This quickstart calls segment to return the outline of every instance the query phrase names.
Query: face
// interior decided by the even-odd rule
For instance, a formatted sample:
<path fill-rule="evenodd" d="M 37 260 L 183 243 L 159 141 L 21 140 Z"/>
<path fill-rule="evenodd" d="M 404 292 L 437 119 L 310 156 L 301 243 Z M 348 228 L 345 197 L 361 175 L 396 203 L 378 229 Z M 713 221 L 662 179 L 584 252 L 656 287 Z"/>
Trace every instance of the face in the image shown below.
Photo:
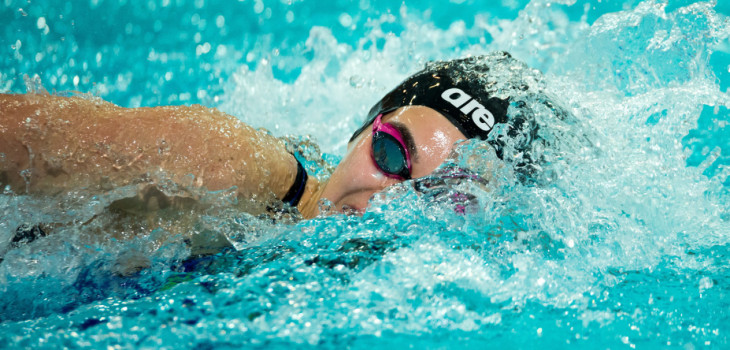
<path fill-rule="evenodd" d="M 410 154 L 411 168 L 410 177 L 414 179 L 428 175 L 441 164 L 455 147 L 455 142 L 466 138 L 455 126 L 439 113 L 427 107 L 417 106 L 410 106 L 401 108 L 382 116 L 382 123 L 390 124 L 400 131 Z M 321 197 L 332 202 L 336 211 L 364 211 L 372 195 L 391 185 L 404 181 L 402 178 L 384 173 L 372 159 L 372 148 L 373 132 L 371 126 L 349 144 L 347 153 L 326 184 Z"/>

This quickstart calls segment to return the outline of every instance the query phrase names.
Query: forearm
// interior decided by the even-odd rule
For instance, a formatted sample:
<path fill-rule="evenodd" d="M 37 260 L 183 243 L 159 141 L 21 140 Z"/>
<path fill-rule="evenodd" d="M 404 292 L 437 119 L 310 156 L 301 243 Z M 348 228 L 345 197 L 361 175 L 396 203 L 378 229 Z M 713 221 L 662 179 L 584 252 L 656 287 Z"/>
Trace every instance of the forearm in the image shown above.
<path fill-rule="evenodd" d="M 20 192 L 51 193 L 80 188 L 101 189 L 111 186 L 120 186 L 154 180 L 158 176 L 174 182 L 216 191 L 235 187 L 240 196 L 268 198 L 272 196 L 281 198 L 293 181 L 296 169 L 294 159 L 288 154 L 280 141 L 262 132 L 258 132 L 234 118 L 218 111 L 199 106 L 126 109 L 102 101 L 35 95 L 0 95 L 0 154 L 0 181 Z"/>

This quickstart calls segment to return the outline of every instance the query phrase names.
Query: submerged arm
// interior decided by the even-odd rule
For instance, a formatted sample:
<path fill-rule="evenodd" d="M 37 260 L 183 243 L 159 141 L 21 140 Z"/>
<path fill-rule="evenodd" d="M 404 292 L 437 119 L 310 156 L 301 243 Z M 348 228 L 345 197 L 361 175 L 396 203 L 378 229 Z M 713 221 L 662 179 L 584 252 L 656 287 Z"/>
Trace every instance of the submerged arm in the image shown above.
<path fill-rule="evenodd" d="M 239 199 L 251 199 L 265 204 L 276 198 L 283 198 L 296 177 L 296 159 L 286 151 L 282 142 L 270 135 L 254 129 L 235 118 L 217 110 L 199 106 L 187 106 L 125 109 L 108 102 L 45 95 L 0 95 L 0 184 L 21 193 L 53 194 L 76 189 L 102 190 L 125 185 L 145 183 L 157 185 L 160 180 L 216 191 L 235 188 Z M 317 187 L 316 179 L 311 179 L 299 209 L 307 216 L 311 216 L 311 198 Z"/>

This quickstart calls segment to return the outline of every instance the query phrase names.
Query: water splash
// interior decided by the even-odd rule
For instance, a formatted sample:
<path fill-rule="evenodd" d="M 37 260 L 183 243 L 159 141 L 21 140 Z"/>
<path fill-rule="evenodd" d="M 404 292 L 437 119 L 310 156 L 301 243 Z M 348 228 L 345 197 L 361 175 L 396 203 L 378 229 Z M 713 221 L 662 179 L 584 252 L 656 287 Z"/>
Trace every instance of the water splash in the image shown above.
<path fill-rule="evenodd" d="M 543 137 L 560 143 L 544 151 L 545 184 L 525 183 L 496 156 L 488 143 L 471 142 L 461 145 L 447 165 L 489 173 L 487 184 L 464 181 L 448 190 L 469 195 L 474 201 L 460 214 L 449 200 L 433 200 L 436 194 L 418 189 L 418 181 L 403 183 L 378 194 L 363 217 L 336 215 L 294 224 L 278 224 L 226 210 L 200 216 L 205 232 L 224 233 L 235 247 L 213 256 L 192 259 L 180 236 L 157 240 L 152 235 L 115 242 L 88 243 L 73 224 L 61 235 L 44 237 L 9 253 L 0 267 L 0 290 L 2 303 L 0 341 L 20 347 L 81 346 L 86 343 L 134 347 L 183 346 L 302 346 L 370 348 L 381 344 L 430 347 L 481 346 L 527 347 L 536 342 L 557 348 L 568 345 L 612 347 L 629 346 L 721 347 L 728 344 L 728 316 L 723 308 L 729 294 L 730 218 L 727 160 L 728 95 L 720 86 L 710 57 L 728 41 L 729 21 L 704 2 L 671 8 L 666 1 L 646 1 L 588 22 L 590 8 L 579 8 L 578 20 L 569 13 L 577 5 L 533 1 L 511 20 L 480 14 L 471 22 L 457 20 L 442 28 L 404 6 L 398 13 L 373 18 L 361 41 L 347 44 L 326 28 L 312 28 L 305 42 L 310 56 L 294 80 L 277 79 L 273 60 L 239 68 L 226 85 L 221 107 L 253 124 L 266 126 L 278 134 L 310 134 L 334 160 L 345 148 L 342 130 L 354 130 L 365 111 L 377 98 L 426 61 L 506 49 L 545 73 L 543 88 L 575 117 L 575 123 L 558 123 L 547 109 L 534 105 L 539 120 L 551 121 Z M 7 233 L 30 218 L 38 222 L 60 214 L 42 209 L 48 201 L 3 195 L 3 242 L 11 242 Z M 121 278 L 116 261 L 146 258 L 150 267 Z M 708 133 L 694 133 L 705 116 L 717 126 Z M 80 209 L 67 215 L 89 215 L 94 209 Z"/>

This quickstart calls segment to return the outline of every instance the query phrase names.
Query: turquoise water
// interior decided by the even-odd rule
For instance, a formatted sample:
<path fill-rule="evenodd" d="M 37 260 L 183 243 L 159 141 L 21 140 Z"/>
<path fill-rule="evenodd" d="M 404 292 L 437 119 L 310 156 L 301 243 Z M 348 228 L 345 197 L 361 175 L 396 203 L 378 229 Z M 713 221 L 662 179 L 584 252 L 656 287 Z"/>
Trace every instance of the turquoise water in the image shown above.
<path fill-rule="evenodd" d="M 0 343 L 10 348 L 310 348 L 406 348 L 565 348 L 727 348 L 730 344 L 730 113 L 730 3 L 679 1 L 496 1 L 491 5 L 469 0 L 446 2 L 333 1 L 325 7 L 315 1 L 260 1 L 218 2 L 198 0 L 50 2 L 0 0 L 0 31 L 0 92 L 83 91 L 127 107 L 199 103 L 219 108 L 278 136 L 296 135 L 311 170 L 323 177 L 344 152 L 346 139 L 379 97 L 427 61 L 505 50 L 544 73 L 544 88 L 576 117 L 577 123 L 552 126 L 567 137 L 544 170 L 550 181 L 537 187 L 518 182 L 509 168 L 495 167 L 488 186 L 456 185 L 478 199 L 465 215 L 457 215 L 448 204 L 429 199 L 406 182 L 374 197 L 370 208 L 362 217 L 332 216 L 301 222 L 272 222 L 221 206 L 197 215 L 200 233 L 224 235 L 234 247 L 211 257 L 192 259 L 182 237 L 168 235 L 151 225 L 118 239 L 90 238 L 88 230 L 108 229 L 116 219 L 102 210 L 114 194 L 88 198 L 76 193 L 60 198 L 36 198 L 5 192 L 0 199 Z M 18 248 L 8 249 L 16 227 L 25 222 L 65 222 L 58 232 Z M 452 162 L 474 169 L 499 162 L 482 144 L 463 145 Z M 149 268 L 126 272 L 125 262 L 144 260 Z M 570 136 L 584 135 L 588 142 L 574 141 Z"/>

